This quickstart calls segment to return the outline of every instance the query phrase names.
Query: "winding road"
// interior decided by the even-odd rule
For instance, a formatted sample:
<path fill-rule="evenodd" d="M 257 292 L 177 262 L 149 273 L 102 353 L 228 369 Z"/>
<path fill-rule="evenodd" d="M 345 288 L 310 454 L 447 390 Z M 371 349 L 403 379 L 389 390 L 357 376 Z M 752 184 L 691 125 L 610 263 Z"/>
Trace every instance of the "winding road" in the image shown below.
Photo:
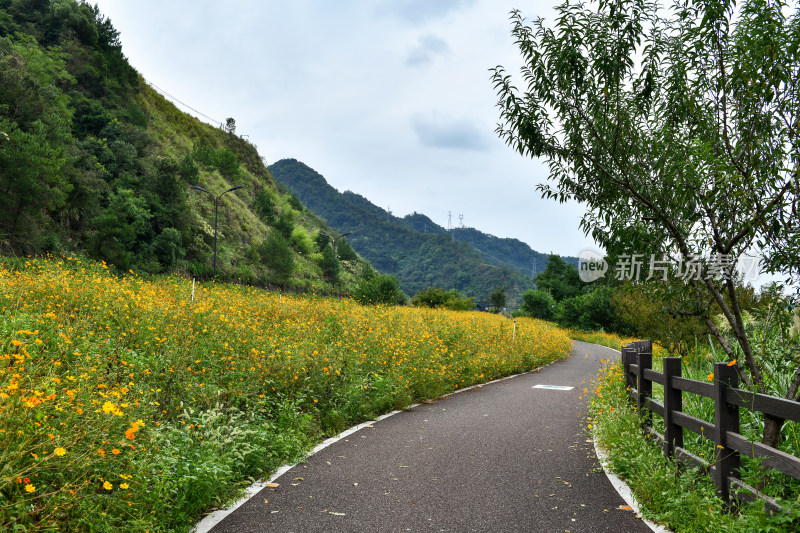
<path fill-rule="evenodd" d="M 652 532 L 630 509 L 598 465 L 592 441 L 585 432 L 586 389 L 602 364 L 600 360 L 620 357 L 614 350 L 575 341 L 571 357 L 536 371 L 476 387 L 423 404 L 366 426 L 333 443 L 275 479 L 276 487 L 266 487 L 210 528 L 212 533 L 277 532 L 562 532 Z M 218 518 L 201 523 L 197 530 L 202 533 Z"/>

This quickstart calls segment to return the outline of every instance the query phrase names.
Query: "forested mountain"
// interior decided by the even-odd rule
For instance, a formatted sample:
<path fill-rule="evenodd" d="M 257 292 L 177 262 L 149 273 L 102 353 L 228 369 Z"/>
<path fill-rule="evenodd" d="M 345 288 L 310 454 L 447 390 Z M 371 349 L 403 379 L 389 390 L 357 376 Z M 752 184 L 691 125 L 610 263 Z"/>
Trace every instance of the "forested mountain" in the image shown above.
<path fill-rule="evenodd" d="M 269 168 L 276 180 L 284 184 L 310 209 L 325 219 L 333 228 L 342 233 L 352 232 L 347 238 L 354 249 L 382 272 L 396 274 L 405 292 L 411 294 L 428 287 L 455 288 L 469 296 L 475 296 L 477 304 L 482 304 L 494 289 L 506 285 L 510 306 L 514 306 L 520 294 L 530 287 L 534 262 L 537 273 L 544 270 L 548 255 L 533 251 L 524 243 L 515 239 L 501 239 L 470 228 L 455 228 L 452 235 L 425 215 L 416 213 L 400 218 L 373 204 L 361 195 L 348 191 L 341 193 L 327 183 L 324 177 L 306 165 L 294 159 L 284 159 L 273 164 Z M 572 263 L 578 262 L 575 258 L 565 258 Z"/>
<path fill-rule="evenodd" d="M 308 289 L 329 287 L 334 263 L 326 225 L 289 194 L 280 194 L 255 147 L 235 134 L 235 121 L 229 118 L 225 128 L 210 126 L 178 110 L 150 87 L 126 60 L 115 28 L 94 6 L 73 0 L 0 0 L 0 251 L 4 254 L 64 253 L 82 252 L 124 270 L 190 273 L 201 277 L 211 275 L 214 250 L 214 199 L 190 186 L 200 186 L 216 197 L 234 186 L 244 187 L 224 195 L 219 203 L 217 268 L 222 278 Z M 365 263 L 350 251 L 339 277 L 343 285 L 352 284 Z"/>

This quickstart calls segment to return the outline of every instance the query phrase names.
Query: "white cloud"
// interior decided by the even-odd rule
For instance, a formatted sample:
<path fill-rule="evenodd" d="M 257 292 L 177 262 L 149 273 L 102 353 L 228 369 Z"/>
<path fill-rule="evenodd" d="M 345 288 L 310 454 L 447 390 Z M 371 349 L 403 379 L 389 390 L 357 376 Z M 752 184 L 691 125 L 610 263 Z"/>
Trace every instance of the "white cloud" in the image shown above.
<path fill-rule="evenodd" d="M 460 150 L 479 151 L 489 150 L 491 143 L 485 130 L 477 126 L 472 120 L 465 118 L 453 118 L 437 114 L 430 116 L 416 116 L 411 119 L 411 123 L 419 141 L 424 145 L 430 147 Z"/>
<path fill-rule="evenodd" d="M 439 18 L 461 9 L 475 4 L 475 0 L 383 0 L 377 10 L 378 14 L 386 14 L 397 17 L 407 23 L 416 24 L 432 19 Z"/>
<path fill-rule="evenodd" d="M 419 38 L 418 43 L 410 52 L 406 61 L 407 65 L 418 66 L 430 64 L 438 56 L 444 55 L 451 51 L 446 41 L 433 35 L 426 35 Z"/>

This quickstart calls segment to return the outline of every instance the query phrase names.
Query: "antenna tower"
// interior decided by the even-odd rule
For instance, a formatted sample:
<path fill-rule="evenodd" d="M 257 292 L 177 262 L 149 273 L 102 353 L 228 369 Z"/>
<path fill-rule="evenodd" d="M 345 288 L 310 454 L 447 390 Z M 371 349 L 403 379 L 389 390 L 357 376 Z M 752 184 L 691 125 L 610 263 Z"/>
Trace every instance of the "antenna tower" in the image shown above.
<path fill-rule="evenodd" d="M 452 225 L 452 212 L 448 210 L 448 231 L 451 235 L 451 240 L 454 241 L 454 237 Z"/>

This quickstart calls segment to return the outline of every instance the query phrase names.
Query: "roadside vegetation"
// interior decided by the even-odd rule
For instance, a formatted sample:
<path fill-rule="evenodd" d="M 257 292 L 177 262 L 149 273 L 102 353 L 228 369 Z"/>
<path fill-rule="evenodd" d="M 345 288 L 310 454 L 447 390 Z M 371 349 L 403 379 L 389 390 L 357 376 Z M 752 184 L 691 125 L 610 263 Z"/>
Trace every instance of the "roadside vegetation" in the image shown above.
<path fill-rule="evenodd" d="M 565 332 L 525 318 L 512 322 L 496 314 L 374 305 L 362 306 L 352 300 L 280 294 L 239 285 L 197 284 L 193 303 L 191 281 L 174 277 L 114 273 L 108 265 L 77 257 L 55 258 L 0 258 L 0 530 L 187 531 L 204 512 L 231 499 L 254 479 L 263 478 L 281 464 L 299 459 L 318 440 L 376 415 L 495 378 L 529 370 L 567 356 L 572 343 Z"/>
<path fill-rule="evenodd" d="M 696 469 L 685 467 L 672 460 L 666 460 L 660 445 L 642 430 L 643 414 L 637 411 L 625 388 L 621 362 L 607 365 L 599 374 L 594 384 L 589 407 L 588 429 L 606 453 L 609 467 L 631 487 L 645 515 L 675 532 L 795 532 L 800 525 L 800 482 L 775 470 L 762 468 L 758 461 L 742 456 L 741 476 L 744 482 L 756 487 L 786 508 L 787 512 L 768 516 L 760 502 L 745 505 L 733 513 L 727 511 L 721 499 L 717 497 L 713 480 Z M 721 357 L 711 349 L 699 348 L 683 358 L 683 377 L 700 381 L 709 381 L 714 378 L 709 369 Z M 692 416 L 714 423 L 714 402 L 701 396 L 684 394 L 683 411 Z M 714 443 L 687 430 L 684 434 L 684 447 L 692 453 L 713 463 Z M 741 409 L 741 433 L 751 440 L 760 442 L 763 432 L 763 421 L 760 414 Z M 800 423 L 786 422 L 778 448 L 789 454 L 800 456 Z M 570 331 L 571 338 L 617 348 L 632 340 L 605 333 L 589 333 Z M 661 357 L 670 355 L 662 346 L 654 345 L 653 368 L 661 372 Z M 663 433 L 663 418 L 653 416 L 654 429 Z M 653 385 L 654 398 L 663 402 L 663 388 Z"/>

